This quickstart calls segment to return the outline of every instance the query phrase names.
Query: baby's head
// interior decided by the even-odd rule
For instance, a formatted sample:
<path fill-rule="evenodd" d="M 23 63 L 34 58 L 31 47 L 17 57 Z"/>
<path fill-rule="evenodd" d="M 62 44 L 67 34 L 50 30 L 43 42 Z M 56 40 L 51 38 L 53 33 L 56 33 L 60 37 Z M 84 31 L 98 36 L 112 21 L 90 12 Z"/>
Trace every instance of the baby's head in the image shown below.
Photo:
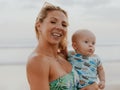
<path fill-rule="evenodd" d="M 76 52 L 77 53 L 81 54 L 85 56 L 90 56 L 94 54 L 95 48 L 96 38 L 94 34 L 90 31 L 85 29 L 80 29 L 82 30 L 77 30 L 72 36 L 72 45 L 74 49 Z"/>

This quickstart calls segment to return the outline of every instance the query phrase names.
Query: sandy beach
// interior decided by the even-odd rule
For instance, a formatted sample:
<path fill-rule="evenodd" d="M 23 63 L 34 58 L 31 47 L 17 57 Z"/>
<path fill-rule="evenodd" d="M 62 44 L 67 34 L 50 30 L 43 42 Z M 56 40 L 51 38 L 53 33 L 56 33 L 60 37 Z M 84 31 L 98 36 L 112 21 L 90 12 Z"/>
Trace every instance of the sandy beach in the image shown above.
<path fill-rule="evenodd" d="M 26 69 L 25 65 L 0 65 L 0 90 L 29 90 L 29 86 L 26 78 Z M 106 62 L 102 65 L 104 65 L 104 67 L 106 75 L 106 88 L 103 90 L 120 90 L 120 76 L 119 78 L 120 74 L 119 70 L 120 66 L 120 62 Z"/>
<path fill-rule="evenodd" d="M 105 71 L 106 75 L 106 86 L 105 90 L 120 90 L 120 69 L 119 71 L 120 66 L 120 62 L 107 62 L 103 64 L 104 66 Z"/>

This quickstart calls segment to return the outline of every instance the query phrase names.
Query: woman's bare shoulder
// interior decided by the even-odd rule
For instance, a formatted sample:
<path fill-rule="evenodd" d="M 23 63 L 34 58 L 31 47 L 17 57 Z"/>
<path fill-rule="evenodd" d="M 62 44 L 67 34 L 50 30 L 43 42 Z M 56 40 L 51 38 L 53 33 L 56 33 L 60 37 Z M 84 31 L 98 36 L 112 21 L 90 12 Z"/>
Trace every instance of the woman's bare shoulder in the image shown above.
<path fill-rule="evenodd" d="M 41 55 L 34 54 L 30 55 L 26 66 L 26 70 L 28 81 L 29 82 L 31 86 L 31 90 L 45 90 L 45 88 L 48 88 L 46 90 L 48 90 L 49 86 L 48 87 L 49 83 L 48 85 L 49 81 L 48 83 L 49 77 L 49 64 L 46 59 L 46 57 L 42 55 Z"/>
<path fill-rule="evenodd" d="M 27 66 L 27 70 L 30 71 L 28 70 L 33 71 L 39 71 L 40 69 L 48 71 L 46 70 L 48 69 L 49 71 L 49 62 L 48 62 L 46 57 L 44 55 L 40 54 L 39 55 L 37 54 L 31 54 L 28 59 Z"/>

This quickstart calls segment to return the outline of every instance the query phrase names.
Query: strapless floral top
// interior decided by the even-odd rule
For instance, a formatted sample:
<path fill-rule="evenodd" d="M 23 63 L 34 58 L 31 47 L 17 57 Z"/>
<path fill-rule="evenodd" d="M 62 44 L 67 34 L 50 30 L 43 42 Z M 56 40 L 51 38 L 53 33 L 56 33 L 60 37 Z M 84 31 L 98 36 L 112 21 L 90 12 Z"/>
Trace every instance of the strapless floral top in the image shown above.
<path fill-rule="evenodd" d="M 74 69 L 74 68 L 71 69 L 73 70 L 69 73 L 53 81 L 49 83 L 50 86 L 50 90 L 80 90 L 78 89 L 79 77 L 77 73 Z"/>

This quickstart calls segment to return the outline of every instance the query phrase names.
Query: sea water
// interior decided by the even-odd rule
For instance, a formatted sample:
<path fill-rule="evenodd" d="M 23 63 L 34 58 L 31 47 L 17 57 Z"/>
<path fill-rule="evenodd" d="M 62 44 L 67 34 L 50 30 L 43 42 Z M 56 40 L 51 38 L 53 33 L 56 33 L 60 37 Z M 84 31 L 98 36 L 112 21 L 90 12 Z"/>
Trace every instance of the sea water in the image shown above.
<path fill-rule="evenodd" d="M 29 56 L 32 52 L 34 49 L 34 47 L 11 47 L 13 48 L 9 47 L 5 47 L 3 48 L 4 47 L 0 48 L 0 64 L 20 64 L 24 63 L 24 65 L 27 61 Z M 118 46 L 114 45 L 116 46 L 112 45 L 104 45 L 106 46 L 102 45 L 104 46 L 96 46 L 96 48 L 95 52 L 98 56 L 99 54 L 99 56 L 103 62 L 114 61 L 120 61 L 120 48 L 119 44 Z M 73 48 L 71 47 L 68 48 L 69 50 Z"/>

